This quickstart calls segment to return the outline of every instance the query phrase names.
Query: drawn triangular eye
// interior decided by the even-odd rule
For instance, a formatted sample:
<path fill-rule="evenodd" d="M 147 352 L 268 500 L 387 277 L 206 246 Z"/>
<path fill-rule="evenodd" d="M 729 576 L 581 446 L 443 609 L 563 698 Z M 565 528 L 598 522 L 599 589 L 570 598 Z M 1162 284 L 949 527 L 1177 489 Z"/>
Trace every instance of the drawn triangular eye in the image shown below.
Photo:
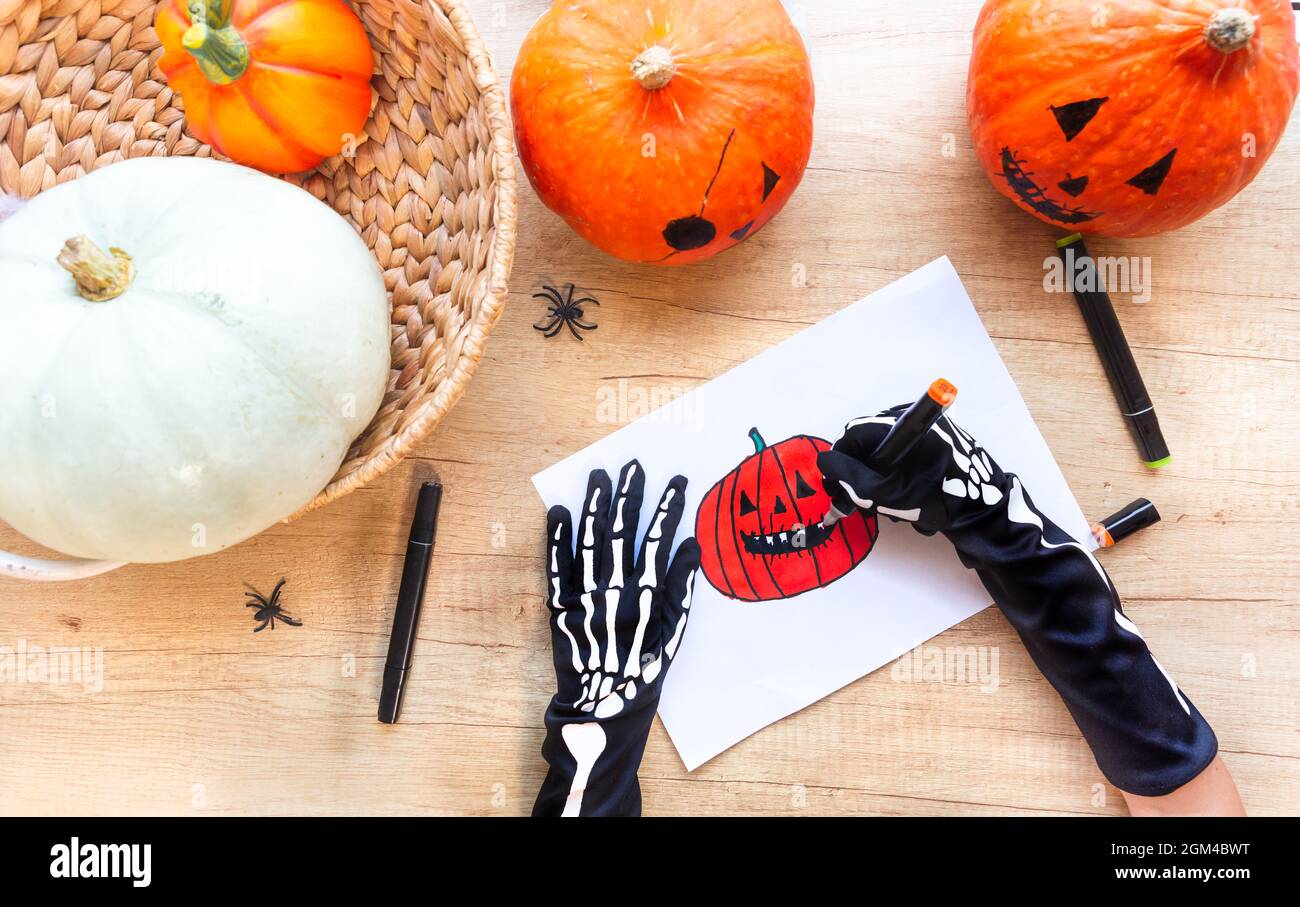
<path fill-rule="evenodd" d="M 763 200 L 765 203 L 781 179 L 780 175 L 764 162 L 762 164 L 764 181 L 763 192 Z"/>
<path fill-rule="evenodd" d="M 741 491 L 741 503 L 739 513 L 740 516 L 744 516 L 756 511 L 757 509 L 745 491 Z"/>
<path fill-rule="evenodd" d="M 1062 131 L 1067 142 L 1076 137 L 1096 115 L 1102 105 L 1107 101 L 1109 97 L 1100 97 L 1069 103 L 1058 107 L 1054 105 L 1050 108 Z"/>
<path fill-rule="evenodd" d="M 773 510 L 773 514 L 782 514 L 787 512 L 787 508 L 782 499 L 777 498 Z"/>
<path fill-rule="evenodd" d="M 1145 169 L 1127 181 L 1128 185 L 1134 186 L 1149 195 L 1156 195 L 1170 170 L 1177 151 L 1176 147 L 1158 161 Z"/>
<path fill-rule="evenodd" d="M 801 475 L 797 474 L 796 487 L 796 497 L 803 498 L 812 496 L 816 493 L 808 484 Z"/>

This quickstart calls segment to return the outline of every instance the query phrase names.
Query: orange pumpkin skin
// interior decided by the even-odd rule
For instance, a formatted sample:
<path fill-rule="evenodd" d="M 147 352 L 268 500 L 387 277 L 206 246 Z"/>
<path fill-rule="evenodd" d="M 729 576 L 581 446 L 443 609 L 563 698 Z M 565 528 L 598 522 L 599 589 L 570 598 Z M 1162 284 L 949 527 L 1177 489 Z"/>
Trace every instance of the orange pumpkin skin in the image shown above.
<path fill-rule="evenodd" d="M 360 137 L 370 112 L 373 59 L 368 37 L 356 14 L 341 0 L 211 0 L 210 5 L 247 46 L 247 67 L 227 85 L 213 80 L 183 41 L 193 24 L 186 2 L 172 0 L 159 4 L 154 27 L 165 50 L 158 64 L 172 88 L 182 96 L 190 133 L 234 161 L 271 173 L 290 173 L 311 169 Z"/>
<path fill-rule="evenodd" d="M 753 235 L 783 208 L 801 180 L 811 152 L 814 91 L 810 62 L 802 41 L 779 0 L 558 0 L 533 28 L 522 47 L 513 73 L 512 108 L 519 155 L 540 198 L 591 243 L 620 259 L 678 265 L 707 259 Z M 664 50 L 671 54 L 671 79 L 661 87 L 647 88 L 666 72 L 633 71 L 633 62 Z"/>
<path fill-rule="evenodd" d="M 1290 0 L 1112 0 L 1103 5 L 1067 0 L 989 0 L 978 19 L 969 74 L 967 112 L 977 158 L 999 192 L 1043 221 L 1069 230 L 1124 237 L 1149 235 L 1185 226 L 1227 202 L 1253 179 L 1281 139 L 1296 98 L 1299 66 Z M 1243 7 L 1254 27 L 1233 20 L 1237 13 L 1218 14 L 1226 7 Z"/>

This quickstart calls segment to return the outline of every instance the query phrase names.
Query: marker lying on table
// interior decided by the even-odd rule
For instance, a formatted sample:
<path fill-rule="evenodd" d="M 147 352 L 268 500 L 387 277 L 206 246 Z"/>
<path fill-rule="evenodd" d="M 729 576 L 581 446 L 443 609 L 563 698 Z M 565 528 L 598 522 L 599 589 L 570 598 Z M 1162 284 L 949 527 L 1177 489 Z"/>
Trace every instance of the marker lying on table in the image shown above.
<path fill-rule="evenodd" d="M 869 459 L 867 465 L 878 473 L 885 474 L 892 472 L 930 430 L 956 399 L 957 387 L 942 378 L 935 381 L 924 395 L 901 415 Z M 833 503 L 822 523 L 827 529 L 848 515 L 840 512 Z"/>
<path fill-rule="evenodd" d="M 1154 505 L 1147 499 L 1140 498 L 1107 519 L 1091 526 L 1094 537 L 1101 548 L 1110 548 L 1131 535 L 1160 521 L 1161 517 Z"/>
<path fill-rule="evenodd" d="M 422 485 L 410 532 L 383 678 L 378 714 L 379 722 L 390 724 L 397 723 L 407 678 L 413 659 L 413 651 L 434 545 L 442 488 L 440 484 L 428 482 Z"/>
<path fill-rule="evenodd" d="M 1057 241 L 1058 252 L 1066 266 L 1068 280 L 1121 410 L 1138 445 L 1142 459 L 1148 468 L 1159 468 L 1171 461 L 1171 455 L 1160 428 L 1151 400 L 1109 296 L 1101 282 L 1095 262 L 1088 252 L 1081 234 L 1076 233 Z"/>

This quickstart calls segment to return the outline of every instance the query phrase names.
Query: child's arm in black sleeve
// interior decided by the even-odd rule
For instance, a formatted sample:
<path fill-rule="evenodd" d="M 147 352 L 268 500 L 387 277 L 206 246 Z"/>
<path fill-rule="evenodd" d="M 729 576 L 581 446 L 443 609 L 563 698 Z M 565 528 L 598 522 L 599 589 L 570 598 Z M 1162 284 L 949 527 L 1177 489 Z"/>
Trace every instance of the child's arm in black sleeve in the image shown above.
<path fill-rule="evenodd" d="M 1038 511 L 1017 475 L 1004 473 L 975 440 L 944 416 L 894 473 L 884 477 L 864 465 L 903 408 L 850 422 L 843 437 L 819 461 L 827 490 L 842 513 L 857 505 L 910 523 L 925 534 L 941 533 L 953 543 L 964 565 L 976 571 L 995 602 L 1019 634 L 1039 669 L 1061 696 L 1094 753 L 1103 774 L 1122 791 L 1142 796 L 1164 796 L 1193 779 L 1214 759 L 1218 743 L 1208 723 L 1152 655 L 1138 629 L 1124 613 L 1116 591 L 1093 554 Z"/>

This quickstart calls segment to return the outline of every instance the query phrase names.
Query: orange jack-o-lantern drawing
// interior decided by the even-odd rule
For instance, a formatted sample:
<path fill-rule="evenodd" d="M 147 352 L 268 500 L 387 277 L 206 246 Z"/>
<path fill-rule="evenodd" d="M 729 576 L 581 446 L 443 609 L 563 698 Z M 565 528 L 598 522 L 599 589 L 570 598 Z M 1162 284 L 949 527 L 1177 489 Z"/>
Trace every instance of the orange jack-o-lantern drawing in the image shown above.
<path fill-rule="evenodd" d="M 820 525 L 832 502 L 822 486 L 816 456 L 832 447 L 823 439 L 800 435 L 768 447 L 755 428 L 750 434 L 757 450 L 709 490 L 697 511 L 696 536 L 701 548 L 701 568 L 706 578 L 720 593 L 734 599 L 750 602 L 783 599 L 826 586 L 847 574 L 869 554 L 879 531 L 876 518 L 857 511 L 828 529 Z"/>
<path fill-rule="evenodd" d="M 999 192 L 1047 223 L 1079 231 L 1115 236 L 1144 236 L 1183 227 L 1228 201 L 1253 179 L 1281 139 L 1295 101 L 1300 74 L 1292 11 L 1288 0 L 1119 0 L 1101 5 L 1070 0 L 988 0 L 977 23 L 968 82 L 967 117 L 979 162 Z"/>

